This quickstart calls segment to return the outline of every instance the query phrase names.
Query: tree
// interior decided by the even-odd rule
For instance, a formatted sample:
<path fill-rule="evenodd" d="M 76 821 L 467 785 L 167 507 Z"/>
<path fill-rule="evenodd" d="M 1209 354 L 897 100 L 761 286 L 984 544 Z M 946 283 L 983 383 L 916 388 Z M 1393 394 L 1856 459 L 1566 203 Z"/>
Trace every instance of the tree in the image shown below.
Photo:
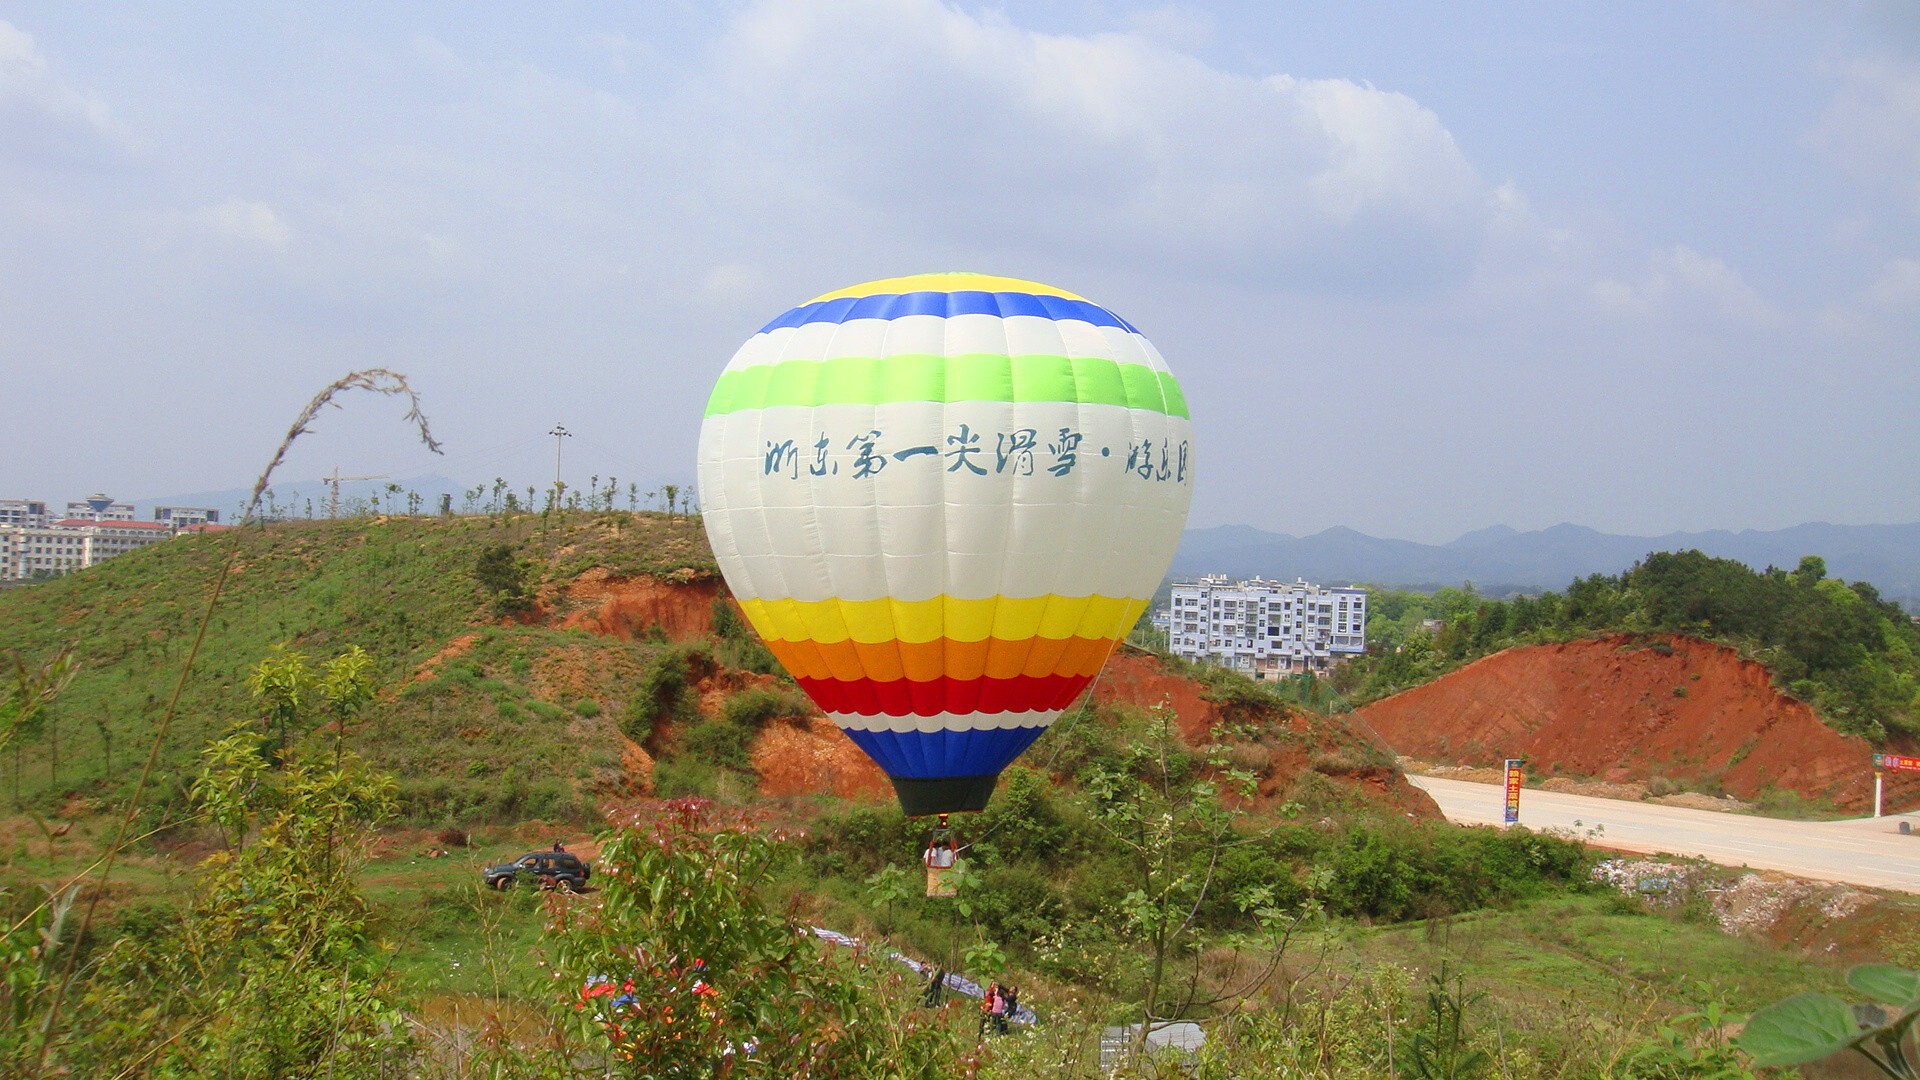
<path fill-rule="evenodd" d="M 61 650 L 38 668 L 29 667 L 17 654 L 8 653 L 6 681 L 0 692 L 0 750 L 17 735 L 31 732 L 47 708 L 71 682 L 79 669 L 71 646 Z"/>
<path fill-rule="evenodd" d="M 290 730 L 298 731 L 309 723 L 329 722 L 334 727 L 334 755 L 339 758 L 345 739 L 372 698 L 371 657 L 356 645 L 314 669 L 303 653 L 276 645 L 248 677 L 248 686 L 267 725 L 276 732 L 272 758 L 281 761 L 287 753 Z"/>
<path fill-rule="evenodd" d="M 1156 709 L 1123 748 L 1118 762 L 1095 764 L 1081 780 L 1091 802 L 1090 819 L 1130 856 L 1133 889 L 1121 900 L 1123 932 L 1145 949 L 1140 1008 L 1142 1021 L 1135 1035 L 1134 1053 L 1143 1053 L 1151 1025 L 1181 1016 L 1200 1001 L 1202 993 L 1197 920 L 1215 890 L 1222 857 L 1248 841 L 1235 830 L 1237 814 L 1221 801 L 1222 790 L 1248 795 L 1256 783 L 1250 772 L 1225 768 L 1224 758 L 1198 756 L 1181 744 L 1168 708 Z M 1270 929 L 1283 930 L 1287 915 L 1272 907 L 1271 897 L 1250 893 L 1234 898 Z M 1264 982 L 1279 960 L 1274 950 L 1258 980 Z M 1230 996 L 1251 992 L 1257 984 L 1230 990 Z M 1171 968 L 1187 961 L 1192 966 L 1178 976 Z"/>
<path fill-rule="evenodd" d="M 487 546 L 476 559 L 474 574 L 477 581 L 485 592 L 491 595 L 494 614 L 503 617 L 510 617 L 531 610 L 533 603 L 527 582 L 530 565 L 517 557 L 512 544 L 501 543 Z"/>
<path fill-rule="evenodd" d="M 373 698 L 367 654 L 353 647 L 314 670 L 296 653 L 278 649 L 254 671 L 264 700 L 281 709 L 291 737 L 277 764 L 267 755 L 268 735 L 244 720 L 206 747 L 188 793 L 197 819 L 218 832 L 224 844 L 195 867 L 184 911 L 154 918 L 140 932 L 99 944 L 78 969 L 65 1026 L 55 1038 L 45 1002 L 51 988 L 49 954 L 62 946 L 62 922 L 73 892 L 54 896 L 17 929 L 36 931 L 41 942 L 22 953 L 17 933 L 0 942 L 0 996 L 23 1023 L 0 1026 L 0 1060 L 32 1060 L 17 1051 L 41 1039 L 46 1075 L 94 1075 L 103 1063 L 127 1066 L 119 1075 L 190 1076 L 396 1076 L 410 1073 L 409 1029 L 389 971 L 389 958 L 369 944 L 367 909 L 356 882 L 378 824 L 392 815 L 396 786 L 393 778 L 372 769 L 336 738 L 331 747 L 307 728 L 317 712 L 345 729 Z"/>
<path fill-rule="evenodd" d="M 289 729 L 304 710 L 313 691 L 314 675 L 304 654 L 278 644 L 258 663 L 248 679 L 248 687 L 266 723 L 276 733 L 272 757 L 277 760 L 286 752 Z"/>

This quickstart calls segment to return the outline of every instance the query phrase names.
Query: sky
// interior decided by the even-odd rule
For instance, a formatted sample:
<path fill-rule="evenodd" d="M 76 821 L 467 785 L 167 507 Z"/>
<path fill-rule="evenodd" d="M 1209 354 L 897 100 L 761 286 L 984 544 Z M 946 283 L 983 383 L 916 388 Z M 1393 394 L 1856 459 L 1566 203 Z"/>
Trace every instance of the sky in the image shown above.
<path fill-rule="evenodd" d="M 1495 523 L 1529 530 L 1567 521 L 1621 534 L 1920 520 L 1920 5 L 1752 2 L 1211 4 L 845 0 L 523 5 L 0 3 L 0 498 L 140 497 L 248 486 L 311 394 L 348 371 L 377 365 L 407 374 L 446 453 L 425 452 L 390 399 L 349 398 L 295 446 L 281 481 L 340 473 L 546 485 L 554 476 L 556 422 L 574 434 L 558 449 L 565 480 L 690 484 L 703 402 L 732 352 L 773 316 L 818 294 L 875 278 L 954 269 L 1030 278 L 1086 295 L 1142 329 L 1182 382 L 1194 419 L 1197 479 L 1191 526 L 1238 524 L 1303 535 L 1333 526 L 1434 543 Z"/>

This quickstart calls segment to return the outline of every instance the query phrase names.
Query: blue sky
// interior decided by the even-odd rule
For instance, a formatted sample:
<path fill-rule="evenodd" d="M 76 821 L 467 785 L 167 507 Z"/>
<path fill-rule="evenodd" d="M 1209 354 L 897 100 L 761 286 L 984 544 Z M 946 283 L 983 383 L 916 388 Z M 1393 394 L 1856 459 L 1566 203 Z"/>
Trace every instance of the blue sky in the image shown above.
<path fill-rule="evenodd" d="M 551 425 L 568 425 L 567 478 L 686 482 L 704 396 L 734 348 L 773 315 L 820 292 L 882 276 L 961 268 L 1045 280 L 1109 305 L 1153 338 L 1188 390 L 1201 464 L 1192 524 L 1244 523 L 1299 534 L 1342 523 L 1375 534 L 1437 541 L 1496 522 L 1531 529 L 1567 520 L 1615 532 L 1920 521 L 1920 7 L 1902 3 L 1143 5 L 1074 0 L 998 6 L 910 0 L 540 6 L 0 4 L 0 387 L 0 497 L 149 496 L 245 485 L 310 393 L 352 367 L 387 365 L 410 374 L 449 453 L 435 460 L 409 441 L 390 402 L 352 401 L 298 447 L 284 477 L 342 472 L 542 483 L 552 475 Z"/>

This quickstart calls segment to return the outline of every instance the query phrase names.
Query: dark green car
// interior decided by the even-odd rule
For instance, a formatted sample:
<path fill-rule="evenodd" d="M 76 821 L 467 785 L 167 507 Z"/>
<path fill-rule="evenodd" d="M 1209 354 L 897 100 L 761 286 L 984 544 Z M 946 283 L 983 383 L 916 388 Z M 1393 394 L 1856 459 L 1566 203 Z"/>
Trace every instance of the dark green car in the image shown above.
<path fill-rule="evenodd" d="M 487 866 L 483 870 L 483 881 L 490 887 L 503 890 L 513 887 L 517 881 L 524 880 L 535 883 L 540 887 L 568 892 L 583 891 L 591 872 L 590 864 L 571 853 L 562 851 L 540 851 L 526 854 L 511 862 Z"/>

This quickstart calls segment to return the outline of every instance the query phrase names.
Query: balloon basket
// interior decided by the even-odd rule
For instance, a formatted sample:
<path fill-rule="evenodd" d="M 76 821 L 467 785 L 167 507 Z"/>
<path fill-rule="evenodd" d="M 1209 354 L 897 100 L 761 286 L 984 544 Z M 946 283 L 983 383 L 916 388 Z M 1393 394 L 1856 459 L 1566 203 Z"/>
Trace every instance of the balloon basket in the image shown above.
<path fill-rule="evenodd" d="M 956 896 L 963 861 L 956 861 L 951 867 L 938 867 L 930 866 L 926 868 L 926 896 L 930 898 L 950 898 Z"/>

